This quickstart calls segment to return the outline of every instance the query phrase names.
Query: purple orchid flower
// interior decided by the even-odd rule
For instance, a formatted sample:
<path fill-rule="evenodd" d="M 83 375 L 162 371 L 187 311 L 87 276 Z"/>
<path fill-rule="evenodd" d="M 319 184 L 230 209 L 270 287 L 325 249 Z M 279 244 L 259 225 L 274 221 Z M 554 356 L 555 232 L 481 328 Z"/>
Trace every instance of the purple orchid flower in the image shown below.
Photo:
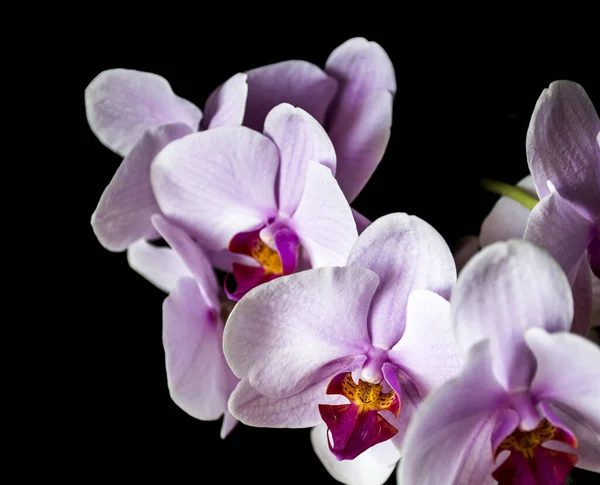
<path fill-rule="evenodd" d="M 574 318 L 571 331 L 583 336 L 594 336 L 596 332 L 589 327 L 600 327 L 600 279 L 592 274 L 587 258 L 583 256 L 578 263 L 568 275 L 572 287 L 574 302 Z M 496 203 L 488 216 L 484 219 L 479 236 L 479 246 L 484 247 L 499 241 L 505 241 L 512 238 L 523 238 L 525 233 L 531 210 L 511 198 L 503 196 Z M 533 198 L 537 198 L 533 177 L 529 175 L 518 182 L 517 186 L 525 191 Z M 460 255 L 461 260 L 469 259 L 479 248 L 472 245 L 464 246 L 465 252 Z"/>
<path fill-rule="evenodd" d="M 593 273 L 600 279 L 600 119 L 584 89 L 578 84 L 567 81 L 556 81 L 544 90 L 537 103 L 529 125 L 527 137 L 527 156 L 530 169 L 540 201 L 532 211 L 525 234 L 525 238 L 547 249 L 568 275 L 586 253 Z"/>
<path fill-rule="evenodd" d="M 125 158 L 104 192 L 92 217 L 92 226 L 101 244 L 111 251 L 123 251 L 139 238 L 153 239 L 158 237 L 150 221 L 152 214 L 160 212 L 149 183 L 149 167 L 156 154 L 169 143 L 190 133 L 222 126 L 244 125 L 262 132 L 267 113 L 277 105 L 285 102 L 304 109 L 325 126 L 334 143 L 338 160 L 338 180 L 349 201 L 353 200 L 369 179 L 382 157 L 390 136 L 393 99 L 396 88 L 394 69 L 388 56 L 380 46 L 363 38 L 352 38 L 331 52 L 324 71 L 311 63 L 295 60 L 281 62 L 234 75 L 210 95 L 205 105 L 204 114 L 192 103 L 174 94 L 168 82 L 157 74 L 123 69 L 115 69 L 102 72 L 90 83 L 85 93 L 87 119 L 92 130 L 102 143 Z M 355 213 L 359 230 L 370 222 Z"/>
<path fill-rule="evenodd" d="M 156 198 L 163 213 L 197 239 L 202 246 L 216 253 L 228 252 L 238 258 L 232 263 L 233 289 L 226 283 L 226 290 L 231 299 L 237 300 L 253 287 L 297 270 L 300 249 L 307 253 L 311 267 L 343 264 L 357 236 L 357 230 L 350 208 L 333 175 L 336 161 L 334 148 L 321 125 L 305 111 L 282 103 L 270 111 L 265 121 L 264 135 L 245 127 L 223 127 L 190 135 L 172 142 L 157 155 L 151 169 L 151 179 Z"/>
<path fill-rule="evenodd" d="M 90 83 L 85 92 L 87 119 L 92 130 L 102 143 L 125 158 L 103 193 L 90 221 L 99 242 L 110 251 L 122 251 L 139 239 L 155 239 L 159 237 L 151 223 L 151 216 L 160 211 L 150 185 L 150 164 L 158 153 L 169 143 L 198 130 L 211 129 L 219 126 L 240 125 L 243 119 L 247 92 L 246 74 L 236 74 L 215 91 L 207 100 L 204 119 L 201 110 L 188 101 L 175 95 L 166 79 L 155 74 L 123 69 L 113 69 L 101 73 Z"/>
<path fill-rule="evenodd" d="M 409 427 L 403 447 L 398 479 L 400 483 L 428 485 L 481 485 L 497 483 L 504 485 L 562 485 L 573 465 L 600 472 L 600 349 L 588 340 L 569 332 L 573 315 L 572 293 L 566 276 L 558 264 L 546 251 L 527 241 L 514 240 L 492 244 L 473 257 L 460 274 L 450 300 L 453 330 L 458 344 L 468 356 L 467 362 L 459 376 L 442 385 L 427 398 L 415 415 Z"/>
<path fill-rule="evenodd" d="M 221 437 L 225 438 L 238 422 L 227 409 L 227 402 L 238 381 L 225 360 L 222 348 L 222 338 L 224 325 L 234 304 L 219 290 L 217 280 L 207 257 L 199 246 L 183 231 L 157 213 L 151 219 L 158 233 L 170 244 L 170 248 L 154 246 L 141 238 L 130 246 L 127 256 L 131 267 L 169 295 L 163 303 L 163 341 L 169 391 L 172 399 L 179 407 L 192 416 L 203 421 L 216 420 L 223 416 Z"/>
<path fill-rule="evenodd" d="M 248 425 L 266 427 L 311 427 L 324 422 L 329 430 L 328 448 L 340 460 L 354 459 L 370 448 L 389 439 L 397 446 L 401 443 L 407 423 L 424 396 L 460 368 L 449 328 L 448 297 L 456 276 L 452 255 L 443 238 L 429 225 L 417 217 L 398 213 L 385 216 L 372 223 L 360 236 L 351 250 L 346 266 L 312 269 L 272 281 L 255 288 L 239 301 L 230 316 L 224 335 L 224 352 L 233 372 L 242 380 L 233 393 L 228 407 L 236 418 Z"/>

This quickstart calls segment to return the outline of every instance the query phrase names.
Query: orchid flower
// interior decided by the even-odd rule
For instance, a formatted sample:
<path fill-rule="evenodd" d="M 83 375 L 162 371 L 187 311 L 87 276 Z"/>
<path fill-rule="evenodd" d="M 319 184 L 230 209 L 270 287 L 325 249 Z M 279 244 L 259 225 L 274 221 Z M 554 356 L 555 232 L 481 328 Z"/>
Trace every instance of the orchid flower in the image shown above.
<path fill-rule="evenodd" d="M 600 326 L 600 279 L 592 274 L 586 257 L 582 257 L 579 262 L 568 275 L 572 287 L 575 309 L 574 319 L 571 331 L 583 336 L 589 335 L 593 336 L 596 332 L 589 326 L 596 327 Z M 513 238 L 520 238 L 524 237 L 531 210 L 510 197 L 502 196 L 496 203 L 488 216 L 484 219 L 479 236 L 479 246 L 485 247 L 498 241 L 503 241 Z M 536 201 L 537 197 L 532 175 L 530 175 L 518 182 L 517 186 Z M 473 246 L 464 246 L 465 252 L 474 254 L 478 248 L 474 249 Z M 461 254 L 461 259 L 468 259 L 466 254 Z"/>
<path fill-rule="evenodd" d="M 158 237 L 150 221 L 152 215 L 160 212 L 149 182 L 150 164 L 159 151 L 169 143 L 195 131 L 242 124 L 261 132 L 267 113 L 277 105 L 285 102 L 304 109 L 325 126 L 336 148 L 338 161 L 338 180 L 348 200 L 352 201 L 364 186 L 381 160 L 389 139 L 396 82 L 392 63 L 382 47 L 363 38 L 352 38 L 331 52 L 324 70 L 310 63 L 297 60 L 285 61 L 236 74 L 214 91 L 207 100 L 203 114 L 197 106 L 175 94 L 167 80 L 153 73 L 122 69 L 102 71 L 90 84 L 85 91 L 86 114 L 91 129 L 102 143 L 125 158 L 104 192 L 92 217 L 92 227 L 101 244 L 111 251 L 123 251 L 139 238 L 153 239 Z M 370 222 L 355 213 L 360 230 Z"/>
<path fill-rule="evenodd" d="M 215 420 L 223 416 L 221 437 L 225 438 L 238 422 L 227 410 L 227 402 L 238 381 L 231 371 L 223 355 L 222 338 L 225 321 L 234 304 L 224 295 L 220 294 L 216 277 L 206 256 L 198 245 L 183 231 L 157 213 L 151 219 L 158 233 L 170 244 L 170 248 L 154 246 L 141 238 L 131 245 L 127 254 L 130 266 L 168 294 L 163 304 L 163 339 L 169 392 L 174 402 L 187 413 L 200 420 Z"/>
<path fill-rule="evenodd" d="M 324 423 L 328 429 L 328 449 L 339 460 L 352 460 L 379 444 L 391 439 L 396 446 L 400 445 L 407 425 L 415 409 L 430 390 L 454 374 L 460 367 L 449 326 L 449 294 L 456 277 L 452 256 L 443 238 L 428 224 L 417 217 L 396 213 L 379 218 L 361 234 L 352 249 L 345 266 L 313 269 L 268 282 L 254 289 L 238 302 L 231 314 L 224 335 L 224 353 L 233 371 L 241 380 L 228 403 L 231 413 L 242 422 L 252 426 L 304 428 Z M 390 471 L 389 458 L 381 457 L 380 462 Z M 322 426 L 321 440 L 327 438 Z M 315 446 L 319 454 L 324 446 Z"/>
<path fill-rule="evenodd" d="M 482 224 L 479 239 L 480 246 L 484 247 L 496 241 L 525 237 L 548 250 L 559 262 L 569 277 L 575 301 L 575 317 L 571 331 L 586 336 L 591 325 L 600 327 L 600 279 L 592 274 L 597 242 L 600 212 L 600 151 L 597 138 L 600 131 L 600 120 L 584 90 L 578 84 L 565 81 L 553 82 L 542 94 L 537 103 L 530 121 L 527 137 L 527 156 L 532 175 L 526 177 L 517 184 L 527 202 L 522 204 L 506 196 L 500 198 Z M 468 252 L 477 250 L 471 245 L 466 245 L 457 254 L 461 261 L 467 260 Z"/>
<path fill-rule="evenodd" d="M 172 142 L 157 155 L 151 167 L 152 186 L 162 212 L 196 239 L 203 247 L 216 253 L 228 252 L 233 262 L 231 275 L 235 281 L 226 280 L 226 290 L 229 297 L 237 300 L 253 287 L 296 270 L 301 248 L 306 252 L 312 267 L 343 264 L 357 236 L 357 230 L 350 208 L 333 175 L 336 161 L 334 148 L 321 125 L 305 111 L 282 103 L 270 111 L 265 121 L 264 135 L 245 127 L 222 127 L 190 135 Z"/>
<path fill-rule="evenodd" d="M 586 93 L 580 85 L 566 81 L 557 81 L 544 91 L 538 100 L 531 119 L 527 136 L 527 153 L 528 163 L 540 201 L 533 209 L 526 228 L 525 238 L 540 245 L 549 251 L 567 274 L 575 267 L 586 253 L 593 273 L 600 279 L 600 119 Z"/>
<path fill-rule="evenodd" d="M 86 112 L 90 127 L 102 143 L 117 153 L 125 157 L 112 179 L 104 191 L 90 222 L 99 241 L 107 250 L 122 251 L 139 239 L 155 239 L 159 237 L 151 222 L 151 216 L 160 212 L 150 184 L 150 165 L 156 155 L 169 143 L 198 130 L 209 129 L 219 126 L 240 125 L 243 119 L 247 92 L 246 74 L 236 74 L 211 94 L 206 103 L 204 119 L 200 109 L 190 102 L 174 94 L 170 84 L 163 78 L 155 74 L 125 69 L 113 69 L 100 73 L 85 90 Z"/>
<path fill-rule="evenodd" d="M 573 466 L 600 472 L 600 349 L 591 342 L 569 331 L 573 315 L 573 297 L 567 278 L 558 264 L 546 251 L 527 241 L 511 240 L 490 245 L 473 257 L 461 272 L 451 297 L 451 322 L 457 343 L 468 357 L 466 365 L 458 376 L 443 384 L 424 401 L 411 422 L 403 445 L 398 477 L 400 483 L 426 485 L 477 485 L 499 483 L 503 485 L 562 485 Z"/>

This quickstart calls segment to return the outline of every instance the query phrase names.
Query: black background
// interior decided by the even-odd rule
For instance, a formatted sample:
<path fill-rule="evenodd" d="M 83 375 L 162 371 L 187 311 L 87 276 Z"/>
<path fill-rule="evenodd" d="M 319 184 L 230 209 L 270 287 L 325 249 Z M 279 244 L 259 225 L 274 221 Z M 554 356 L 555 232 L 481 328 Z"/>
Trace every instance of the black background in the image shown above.
<path fill-rule="evenodd" d="M 86 174 L 78 185 L 78 200 L 72 210 L 86 260 L 79 271 L 86 287 L 80 303 L 86 306 L 84 359 L 79 364 L 87 377 L 78 381 L 78 391 L 72 402 L 73 411 L 83 409 L 80 429 L 86 453 L 82 467 L 94 477 L 107 476 L 113 481 L 167 479 L 172 483 L 191 479 L 195 483 L 240 483 L 257 481 L 266 484 L 297 482 L 325 484 L 333 482 L 312 451 L 308 430 L 257 429 L 239 425 L 224 442 L 219 437 L 220 422 L 199 422 L 173 404 L 167 391 L 161 335 L 161 305 L 165 295 L 127 267 L 125 253 L 108 253 L 96 240 L 88 221 L 101 194 L 120 163 L 120 158 L 101 145 L 90 131 L 85 118 L 83 92 L 88 83 L 102 70 L 121 67 L 153 72 L 166 77 L 176 93 L 202 108 L 208 93 L 234 73 L 286 59 L 304 59 L 323 67 L 330 52 L 349 37 L 364 36 L 381 44 L 394 62 L 398 84 L 391 141 L 379 168 L 353 206 L 372 220 L 389 212 L 402 211 L 420 216 L 435 227 L 452 247 L 462 235 L 475 234 L 497 197 L 480 189 L 479 181 L 483 176 L 513 183 L 528 174 L 525 156 L 525 136 L 529 118 L 539 94 L 552 80 L 567 79 L 580 82 L 598 107 L 600 103 L 600 81 L 597 52 L 582 50 L 585 41 L 547 31 L 513 40 L 510 25 L 492 38 L 485 35 L 485 26 L 478 32 L 420 30 L 406 35 L 410 19 L 393 26 L 336 24 L 280 25 L 277 29 L 268 23 L 243 29 L 222 29 L 210 24 L 220 19 L 204 18 L 196 31 L 191 32 L 186 24 L 167 35 L 150 23 L 129 36 L 127 28 L 115 24 L 101 27 L 110 31 L 99 42 L 86 43 L 86 52 L 73 65 L 81 102 L 77 122 Z M 585 483 L 582 473 L 576 483 Z"/>

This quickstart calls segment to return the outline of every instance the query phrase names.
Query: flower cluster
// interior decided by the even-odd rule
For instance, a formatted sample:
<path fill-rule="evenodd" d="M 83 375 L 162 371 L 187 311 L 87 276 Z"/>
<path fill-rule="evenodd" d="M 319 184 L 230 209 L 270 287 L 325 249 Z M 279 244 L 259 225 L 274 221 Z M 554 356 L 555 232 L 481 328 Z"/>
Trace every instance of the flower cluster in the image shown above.
<path fill-rule="evenodd" d="M 482 224 L 480 235 L 469 236 L 454 255 L 435 228 L 414 214 L 390 213 L 372 222 L 350 207 L 381 161 L 390 136 L 396 80 L 392 62 L 380 44 L 354 37 L 333 50 L 323 68 L 302 60 L 285 61 L 236 74 L 215 89 L 201 109 L 175 94 L 166 80 L 156 74 L 124 69 L 102 71 L 85 91 L 86 114 L 91 129 L 101 142 L 124 158 L 101 197 L 90 222 L 100 244 L 110 251 L 127 251 L 129 266 L 167 293 L 163 306 L 163 339 L 169 391 L 174 403 L 199 420 L 222 419 L 221 438 L 225 438 L 239 422 L 258 427 L 310 428 L 314 451 L 332 476 L 347 485 L 382 485 L 395 470 L 402 485 L 562 485 L 574 466 L 600 473 L 600 348 L 590 339 L 592 327 L 600 324 L 600 119 L 581 85 L 559 80 L 543 91 L 532 114 L 525 144 L 530 173 L 516 186 L 486 180 L 485 187 L 502 196 Z"/>

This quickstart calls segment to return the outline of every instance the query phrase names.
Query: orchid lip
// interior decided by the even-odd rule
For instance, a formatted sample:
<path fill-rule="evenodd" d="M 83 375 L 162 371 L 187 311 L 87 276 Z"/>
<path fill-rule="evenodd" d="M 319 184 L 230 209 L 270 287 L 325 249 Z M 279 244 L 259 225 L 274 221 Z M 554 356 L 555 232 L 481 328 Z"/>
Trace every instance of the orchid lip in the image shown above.
<path fill-rule="evenodd" d="M 273 241 L 265 242 L 261 236 L 269 226 L 263 226 L 254 230 L 237 234 L 230 240 L 229 249 L 232 253 L 249 256 L 257 262 L 258 266 L 249 266 L 237 263 L 233 264 L 231 273 L 226 276 L 224 289 L 228 297 L 233 300 L 238 300 L 254 287 L 278 277 L 293 273 L 298 261 L 299 240 L 296 234 L 286 226 L 281 225 L 271 233 Z"/>
<path fill-rule="evenodd" d="M 396 417 L 400 414 L 401 404 L 398 394 L 392 390 L 383 394 L 381 385 L 359 380 L 358 384 L 353 381 L 351 372 L 337 374 L 330 382 L 327 388 L 327 394 L 340 394 L 347 398 L 351 403 L 342 405 L 319 405 L 320 414 L 328 428 L 330 451 L 340 460 L 353 459 L 369 448 L 391 438 L 399 431 L 380 415 L 379 411 L 389 411 Z"/>
<path fill-rule="evenodd" d="M 567 444 L 573 448 L 578 448 L 577 440 L 571 435 L 544 418 L 539 423 L 537 427 L 529 431 L 516 430 L 502 441 L 495 452 L 495 457 L 501 452 L 506 450 L 511 453 L 508 457 L 492 474 L 493 478 L 497 480 L 500 485 L 528 485 L 540 483 L 551 485 L 562 485 L 566 479 L 568 474 L 578 460 L 578 455 L 549 449 L 542 445 L 548 441 L 559 441 Z"/>

